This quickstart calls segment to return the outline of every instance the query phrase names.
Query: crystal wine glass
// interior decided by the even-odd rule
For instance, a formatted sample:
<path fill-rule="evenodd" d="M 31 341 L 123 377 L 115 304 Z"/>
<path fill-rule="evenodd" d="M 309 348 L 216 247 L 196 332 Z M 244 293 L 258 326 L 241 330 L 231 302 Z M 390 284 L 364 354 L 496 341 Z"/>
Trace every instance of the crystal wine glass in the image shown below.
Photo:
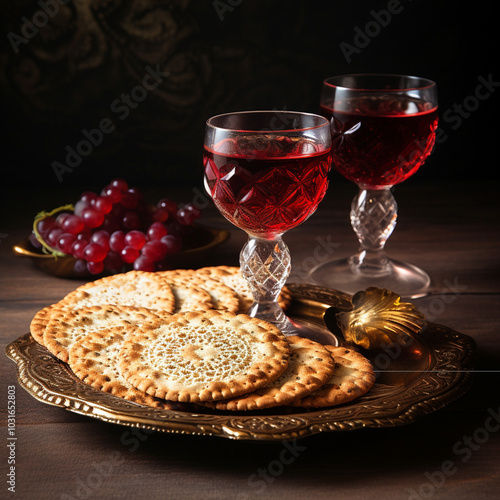
<path fill-rule="evenodd" d="M 430 154 L 434 144 L 438 119 L 437 112 L 437 91 L 435 82 L 426 79 L 412 76 L 375 74 L 355 74 L 330 77 L 323 82 L 320 106 L 322 114 L 331 121 L 332 135 L 332 160 L 334 168 L 347 179 L 357 184 L 359 190 L 351 205 L 350 217 L 352 226 L 358 238 L 360 246 L 358 253 L 348 258 L 321 263 L 311 270 L 310 279 L 315 283 L 351 293 L 373 286 L 389 289 L 405 297 L 416 298 L 426 295 L 430 280 L 428 274 L 414 265 L 389 259 L 385 254 L 384 247 L 396 224 L 397 214 L 397 205 L 391 190 L 392 186 L 401 183 L 416 172 Z"/>
<path fill-rule="evenodd" d="M 252 292 L 254 302 L 247 314 L 273 323 L 286 334 L 298 333 L 296 329 L 278 304 L 277 299 L 291 269 L 290 253 L 282 238 L 284 232 L 299 225 L 315 212 L 327 189 L 329 172 L 331 167 L 331 137 L 329 120 L 314 114 L 285 111 L 247 111 L 224 114 L 212 117 L 207 121 L 204 145 L 204 175 L 205 187 L 219 210 L 225 218 L 248 234 L 248 240 L 240 253 L 240 269 Z"/>

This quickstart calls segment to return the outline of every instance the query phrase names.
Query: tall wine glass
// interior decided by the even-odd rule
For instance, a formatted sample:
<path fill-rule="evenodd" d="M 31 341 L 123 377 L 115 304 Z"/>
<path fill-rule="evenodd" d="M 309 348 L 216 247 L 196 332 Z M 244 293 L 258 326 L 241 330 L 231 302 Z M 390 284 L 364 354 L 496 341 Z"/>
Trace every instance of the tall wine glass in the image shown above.
<path fill-rule="evenodd" d="M 414 265 L 389 259 L 385 254 L 384 247 L 396 224 L 397 214 L 397 205 L 390 188 L 402 182 L 415 173 L 430 154 L 434 144 L 438 119 L 437 112 L 437 91 L 435 82 L 423 78 L 401 75 L 367 74 L 354 74 L 331 77 L 323 82 L 321 98 L 321 113 L 331 121 L 332 135 L 332 158 L 334 168 L 349 180 L 357 184 L 359 191 L 352 203 L 350 215 L 352 226 L 358 238 L 360 246 L 358 253 L 346 259 L 330 261 L 320 264 L 310 271 L 310 277 L 313 282 L 351 293 L 374 286 L 390 289 L 404 297 L 414 298 L 426 295 L 430 280 L 428 274 Z"/>
<path fill-rule="evenodd" d="M 328 185 L 328 173 L 331 167 L 331 138 L 329 121 L 323 117 L 312 114 L 283 111 L 248 111 L 224 114 L 212 117 L 207 121 L 204 146 L 204 175 L 205 187 L 223 216 L 248 234 L 248 240 L 240 253 L 240 268 L 253 294 L 254 302 L 247 314 L 273 323 L 286 334 L 298 332 L 278 304 L 277 299 L 291 269 L 290 253 L 282 238 L 283 233 L 301 224 L 313 213 L 324 196 Z"/>

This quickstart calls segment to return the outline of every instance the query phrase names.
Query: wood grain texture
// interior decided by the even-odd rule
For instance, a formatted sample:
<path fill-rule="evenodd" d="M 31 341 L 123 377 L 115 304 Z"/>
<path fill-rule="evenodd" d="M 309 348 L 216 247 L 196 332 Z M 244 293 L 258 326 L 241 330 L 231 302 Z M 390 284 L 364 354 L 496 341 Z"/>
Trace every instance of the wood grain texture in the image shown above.
<path fill-rule="evenodd" d="M 16 499 L 43 499 L 79 497 L 104 499 L 133 498 L 220 499 L 267 498 L 280 499 L 375 498 L 494 499 L 500 487 L 497 462 L 500 455 L 500 415 L 497 423 L 492 417 L 500 412 L 499 386 L 500 382 L 500 234 L 498 220 L 498 188 L 490 185 L 431 185 L 410 181 L 394 192 L 400 208 L 398 225 L 386 248 L 392 256 L 410 261 L 426 269 L 433 279 L 431 295 L 413 302 L 436 321 L 473 337 L 478 344 L 476 372 L 472 388 L 459 400 L 410 426 L 318 435 L 287 445 L 281 443 L 235 442 L 224 439 L 151 433 L 95 421 L 36 401 L 17 385 L 15 365 L 3 355 L 0 362 L 2 434 L 6 436 L 7 385 L 16 385 Z M 29 206 L 13 212 L 0 232 L 8 234 L 0 243 L 0 347 L 26 333 L 35 311 L 58 300 L 81 283 L 50 277 L 35 269 L 30 262 L 11 255 L 10 246 L 26 236 L 30 226 L 29 215 L 58 204 L 62 194 L 21 196 Z M 336 243 L 335 255 L 341 257 L 357 248 L 348 220 L 349 203 L 355 191 L 350 184 L 334 184 L 316 214 L 307 222 L 284 236 L 296 267 L 304 266 L 319 238 Z M 203 215 L 203 223 L 232 230 L 232 238 L 203 264 L 208 265 L 237 265 L 238 255 L 246 236 L 234 229 L 210 206 Z M 452 472 L 443 475 L 442 468 L 448 466 Z"/>

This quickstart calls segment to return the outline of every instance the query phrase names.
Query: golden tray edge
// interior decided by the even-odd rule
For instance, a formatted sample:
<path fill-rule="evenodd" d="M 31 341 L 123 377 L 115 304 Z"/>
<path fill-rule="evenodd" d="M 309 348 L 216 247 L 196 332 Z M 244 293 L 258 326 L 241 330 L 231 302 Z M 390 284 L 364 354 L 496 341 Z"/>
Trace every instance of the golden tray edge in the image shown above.
<path fill-rule="evenodd" d="M 223 437 L 236 440 L 292 440 L 320 433 L 371 428 L 393 427 L 410 424 L 423 416 L 436 411 L 463 395 L 472 383 L 474 357 L 476 345 L 472 338 L 441 325 L 430 323 L 417 341 L 417 351 L 423 353 L 418 363 L 427 364 L 421 372 L 412 372 L 403 385 L 397 378 L 408 374 L 404 369 L 394 379 L 392 371 L 379 370 L 376 385 L 364 396 L 341 406 L 300 411 L 295 408 L 281 407 L 267 410 L 248 412 L 218 412 L 192 406 L 192 411 L 161 410 L 136 404 L 92 388 L 76 378 L 67 365 L 53 356 L 27 333 L 5 347 L 6 355 L 16 363 L 18 380 L 21 386 L 36 399 L 44 403 L 65 408 L 69 411 L 112 423 L 163 432 Z M 333 309 L 344 310 L 347 295 L 337 291 L 312 285 L 288 284 L 293 294 L 292 311 L 317 324 L 325 317 L 325 312 Z M 370 351 L 362 352 L 370 359 Z"/>

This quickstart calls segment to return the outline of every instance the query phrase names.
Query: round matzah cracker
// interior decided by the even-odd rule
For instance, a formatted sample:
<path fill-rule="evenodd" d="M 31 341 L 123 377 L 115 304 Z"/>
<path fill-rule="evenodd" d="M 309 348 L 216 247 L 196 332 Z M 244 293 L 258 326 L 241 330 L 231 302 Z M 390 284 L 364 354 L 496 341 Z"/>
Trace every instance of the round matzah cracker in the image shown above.
<path fill-rule="evenodd" d="M 52 313 L 54 309 L 54 305 L 49 305 L 36 313 L 30 324 L 30 332 L 33 338 L 40 344 L 44 345 L 43 335 L 46 327 L 50 321 Z"/>
<path fill-rule="evenodd" d="M 155 323 L 161 320 L 161 312 L 132 306 L 106 305 L 88 306 L 75 309 L 61 305 L 55 305 L 52 310 L 50 320 L 45 329 L 43 336 L 43 343 L 51 353 L 63 361 L 68 362 L 70 348 L 76 341 L 94 331 L 104 331 L 118 327 L 126 331 L 133 330 L 147 323 Z"/>
<path fill-rule="evenodd" d="M 253 302 L 253 298 L 252 293 L 246 281 L 241 272 L 239 267 L 233 266 L 214 266 L 201 268 L 196 271 L 197 275 L 201 277 L 205 276 L 217 281 L 221 282 L 232 289 L 238 294 L 240 302 L 239 312 L 246 313 L 249 309 Z M 291 291 L 284 285 L 278 297 L 278 303 L 283 310 L 286 310 L 290 305 L 292 297 Z"/>
<path fill-rule="evenodd" d="M 141 328 L 127 337 L 120 354 L 121 359 L 120 368 L 124 377 L 135 387 L 152 395 L 169 400 L 187 402 L 195 402 L 225 399 L 255 390 L 268 384 L 281 375 L 288 365 L 289 347 L 285 336 L 270 323 L 243 315 L 213 310 L 204 312 L 179 313 L 165 318 L 157 326 Z"/>
<path fill-rule="evenodd" d="M 213 303 L 210 294 L 201 288 L 178 279 L 170 279 L 165 280 L 170 286 L 175 298 L 175 308 L 174 313 L 193 311 L 198 311 L 213 309 Z"/>
<path fill-rule="evenodd" d="M 315 391 L 329 380 L 334 372 L 335 364 L 327 349 L 321 344 L 299 336 L 287 336 L 291 350 L 289 364 L 287 370 L 278 378 L 265 387 L 248 394 L 228 400 L 221 401 L 205 404 L 206 406 L 220 410 L 226 410 L 239 411 L 264 409 L 282 405 L 286 405 Z"/>
<path fill-rule="evenodd" d="M 325 347 L 330 353 L 334 360 L 336 365 L 333 375 L 329 381 L 318 390 L 311 394 L 305 397 L 292 402 L 291 406 L 307 408 L 314 408 L 332 406 L 337 405 L 351 401 L 367 393 L 373 385 L 375 381 L 375 374 L 371 363 L 361 354 L 353 350 L 341 347 L 326 345 Z"/>
<path fill-rule="evenodd" d="M 99 279 L 81 286 L 64 297 L 59 303 L 60 304 L 78 307 L 105 304 L 111 304 L 144 307 L 161 310 L 168 313 L 173 313 L 175 309 L 175 297 L 169 284 L 154 272 L 134 271 L 114 275 Z"/>
<path fill-rule="evenodd" d="M 160 276 L 165 277 L 168 281 L 172 279 L 185 284 L 193 285 L 202 289 L 209 293 L 211 298 L 214 309 L 236 313 L 239 312 L 239 301 L 238 294 L 232 289 L 220 281 L 215 280 L 205 276 L 201 277 L 197 275 L 195 270 L 191 269 L 179 269 L 157 272 Z"/>
<path fill-rule="evenodd" d="M 136 403 L 153 407 L 165 409 L 177 409 L 175 404 L 149 395 L 131 386 L 122 376 L 118 366 L 119 352 L 125 338 L 125 333 L 121 329 L 111 328 L 104 331 L 93 331 L 73 344 L 69 352 L 68 364 L 76 376 L 87 384 L 97 389 Z"/>

